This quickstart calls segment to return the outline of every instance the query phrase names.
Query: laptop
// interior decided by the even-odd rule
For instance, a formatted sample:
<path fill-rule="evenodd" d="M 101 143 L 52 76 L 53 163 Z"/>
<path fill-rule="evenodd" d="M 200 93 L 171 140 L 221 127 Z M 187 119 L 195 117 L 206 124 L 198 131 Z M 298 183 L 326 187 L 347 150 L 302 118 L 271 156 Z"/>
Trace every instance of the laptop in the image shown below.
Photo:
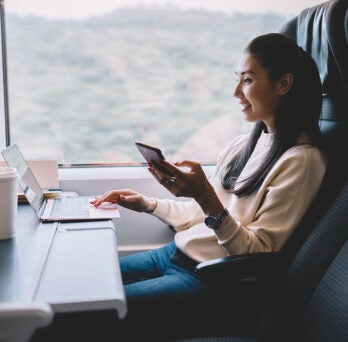
<path fill-rule="evenodd" d="M 35 177 L 30 167 L 16 143 L 2 151 L 2 155 L 9 166 L 16 168 L 19 175 L 19 185 L 23 192 L 28 202 L 35 212 L 40 220 L 48 222 L 63 221 L 78 221 L 101 220 L 116 218 L 120 217 L 119 211 L 115 204 L 110 203 L 106 203 L 97 208 L 89 204 L 91 196 L 65 196 L 63 195 L 58 198 L 46 198 L 44 191 Z"/>

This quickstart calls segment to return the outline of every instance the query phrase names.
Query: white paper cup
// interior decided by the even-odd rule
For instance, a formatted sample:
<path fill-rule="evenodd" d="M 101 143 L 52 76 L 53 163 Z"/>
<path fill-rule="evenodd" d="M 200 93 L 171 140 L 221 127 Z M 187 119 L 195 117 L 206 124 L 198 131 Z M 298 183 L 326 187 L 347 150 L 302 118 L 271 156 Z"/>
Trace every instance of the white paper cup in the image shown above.
<path fill-rule="evenodd" d="M 15 223 L 17 211 L 17 205 L 18 201 L 17 197 L 18 185 L 18 174 L 16 168 L 10 167 L 0 167 L 0 239 L 8 239 L 15 236 Z"/>

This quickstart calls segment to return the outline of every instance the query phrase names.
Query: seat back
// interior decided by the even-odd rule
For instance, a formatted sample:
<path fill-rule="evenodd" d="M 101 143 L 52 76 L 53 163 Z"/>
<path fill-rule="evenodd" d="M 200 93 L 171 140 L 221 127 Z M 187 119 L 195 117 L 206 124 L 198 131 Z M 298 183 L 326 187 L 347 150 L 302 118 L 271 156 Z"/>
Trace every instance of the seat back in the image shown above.
<path fill-rule="evenodd" d="M 348 249 L 348 180 L 341 192 L 323 218 L 298 252 L 290 267 L 278 294 L 273 299 L 265 311 L 257 327 L 257 335 L 264 341 L 300 342 L 323 341 L 348 341 L 348 269 L 347 265 Z"/>
<path fill-rule="evenodd" d="M 348 0 L 331 0 L 304 10 L 297 16 L 284 25 L 279 31 L 291 37 L 305 50 L 312 56 L 318 67 L 322 83 L 323 97 L 320 125 L 324 140 L 323 146 L 328 157 L 328 169 L 318 194 L 307 212 L 295 231 L 283 247 L 281 251 L 286 265 L 289 265 L 298 250 L 312 230 L 325 213 L 342 188 L 348 175 L 347 151 L 348 145 L 348 68 L 347 15 Z"/>
<path fill-rule="evenodd" d="M 312 295 L 309 299 L 304 311 L 299 321 L 292 337 L 292 341 L 332 341 L 339 342 L 348 341 L 348 309 L 347 305 L 348 301 L 348 269 L 347 265 L 348 255 L 348 244 L 347 240 L 336 256 L 323 276 L 320 282 Z M 348 210 L 346 207 L 346 213 Z"/>

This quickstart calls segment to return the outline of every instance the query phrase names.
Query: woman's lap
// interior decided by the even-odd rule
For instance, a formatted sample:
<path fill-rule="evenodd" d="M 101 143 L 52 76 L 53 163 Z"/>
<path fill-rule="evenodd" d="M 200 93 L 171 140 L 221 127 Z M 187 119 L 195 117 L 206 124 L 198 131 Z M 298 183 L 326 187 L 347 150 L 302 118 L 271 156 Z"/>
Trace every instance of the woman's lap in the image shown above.
<path fill-rule="evenodd" d="M 211 289 L 195 272 L 196 263 L 178 250 L 173 242 L 162 248 L 142 253 L 138 253 L 124 257 L 120 259 L 121 270 L 124 282 L 124 287 L 127 300 L 128 313 L 125 319 L 119 321 L 115 327 L 115 335 L 129 338 L 130 342 L 147 336 L 154 342 L 158 336 L 160 341 L 163 336 L 173 336 L 206 330 L 210 331 L 214 317 L 219 322 L 228 317 L 228 324 L 231 325 L 231 307 L 229 307 L 229 313 L 226 317 L 221 301 L 216 301 L 217 297 L 216 291 Z M 207 314 L 209 311 L 214 315 Z"/>
<path fill-rule="evenodd" d="M 134 254 L 120 259 L 121 270 L 123 278 L 129 313 L 132 316 L 139 312 L 147 311 L 150 307 L 152 313 L 178 309 L 186 307 L 189 303 L 194 302 L 205 296 L 209 296 L 210 292 L 209 288 L 195 273 L 194 268 L 196 263 L 185 256 L 179 251 L 177 251 L 175 244 L 171 243 L 162 248 L 147 252 Z"/>

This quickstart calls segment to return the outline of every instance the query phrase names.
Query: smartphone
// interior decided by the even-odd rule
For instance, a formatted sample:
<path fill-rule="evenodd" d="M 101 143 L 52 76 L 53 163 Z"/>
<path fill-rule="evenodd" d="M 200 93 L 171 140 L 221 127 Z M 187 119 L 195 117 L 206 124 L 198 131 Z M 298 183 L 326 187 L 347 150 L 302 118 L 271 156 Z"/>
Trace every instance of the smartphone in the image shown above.
<path fill-rule="evenodd" d="M 161 160 L 165 160 L 165 158 L 162 153 L 160 149 L 143 143 L 138 141 L 139 142 L 135 142 L 135 144 L 139 151 L 141 153 L 148 164 L 151 164 L 155 162 L 157 163 L 156 166 L 159 169 L 164 173 L 168 175 L 173 176 L 173 173 L 166 168 L 162 165 L 160 163 Z"/>

